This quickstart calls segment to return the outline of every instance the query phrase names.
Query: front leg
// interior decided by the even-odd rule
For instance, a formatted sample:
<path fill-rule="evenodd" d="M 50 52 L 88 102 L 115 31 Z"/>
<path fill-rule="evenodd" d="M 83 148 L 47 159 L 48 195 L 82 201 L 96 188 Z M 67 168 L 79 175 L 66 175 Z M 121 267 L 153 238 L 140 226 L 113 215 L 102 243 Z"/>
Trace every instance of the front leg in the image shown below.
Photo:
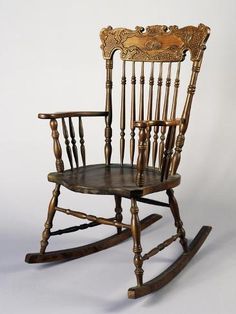
<path fill-rule="evenodd" d="M 142 286 L 143 282 L 143 272 L 144 272 L 142 268 L 143 262 L 142 255 L 141 257 L 142 250 L 140 238 L 141 232 L 140 223 L 138 214 L 139 210 L 135 199 L 131 199 L 131 231 L 133 239 L 133 248 L 134 258 L 135 272 L 137 280 L 137 286 Z"/>
<path fill-rule="evenodd" d="M 45 228 L 42 234 L 42 239 L 40 243 L 41 244 L 40 253 L 40 254 L 44 254 L 47 246 L 48 244 L 48 240 L 50 236 L 50 231 L 52 227 L 52 223 L 55 213 L 55 207 L 57 206 L 59 194 L 60 194 L 60 185 L 56 185 L 55 189 L 54 189 L 52 198 L 51 199 L 49 204 L 48 211 L 47 219 L 44 226 L 45 226 Z"/>

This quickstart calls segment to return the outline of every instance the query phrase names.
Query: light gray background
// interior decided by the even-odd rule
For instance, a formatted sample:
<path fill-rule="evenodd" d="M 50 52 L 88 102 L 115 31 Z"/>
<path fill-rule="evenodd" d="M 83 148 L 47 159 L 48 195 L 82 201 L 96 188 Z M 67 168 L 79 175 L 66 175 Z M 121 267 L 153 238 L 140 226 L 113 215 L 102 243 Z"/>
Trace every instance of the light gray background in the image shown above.
<path fill-rule="evenodd" d="M 235 193 L 235 105 L 236 5 L 234 0 L 182 1 L 135 0 L 129 1 L 21 0 L 0 0 L 0 44 L 1 166 L 1 204 L 0 231 L 1 247 L 0 270 L 0 310 L 1 314 L 32 313 L 188 313 L 235 313 L 236 304 L 235 295 L 236 264 Z M 199 253 L 177 279 L 159 292 L 135 301 L 127 299 L 127 289 L 134 284 L 134 280 L 131 249 L 132 243 L 128 241 L 117 247 L 79 260 L 52 266 L 28 265 L 24 263 L 25 252 L 38 250 L 39 239 L 52 187 L 46 180 L 46 174 L 54 168 L 47 122 L 37 120 L 37 112 L 65 110 L 104 110 L 104 64 L 99 47 L 99 29 L 107 25 L 133 27 L 137 25 L 163 24 L 184 26 L 190 24 L 196 25 L 200 22 L 209 25 L 212 29 L 193 107 L 192 116 L 180 170 L 183 184 L 176 190 L 188 236 L 192 238 L 203 224 L 212 225 L 214 229 Z M 77 195 L 65 192 L 61 203 L 80 209 L 109 216 L 114 201 L 109 197 Z M 56 238 L 50 244 L 51 248 L 65 248 L 93 241 L 111 233 L 112 229 L 98 226 L 96 229 Z M 144 232 L 145 251 L 174 231 L 171 216 L 167 211 L 160 208 L 159 213 L 165 214 L 162 220 Z M 103 121 L 99 118 L 86 128 L 86 140 L 91 143 L 95 131 L 97 148 L 88 148 L 89 162 L 102 161 Z M 181 251 L 177 243 L 150 261 L 145 268 L 147 279 L 156 274 L 175 258 Z M 55 224 L 59 227 L 77 224 L 75 219 L 58 215 Z M 129 203 L 124 201 L 125 218 L 129 217 Z M 141 206 L 143 214 L 155 209 L 149 206 Z"/>

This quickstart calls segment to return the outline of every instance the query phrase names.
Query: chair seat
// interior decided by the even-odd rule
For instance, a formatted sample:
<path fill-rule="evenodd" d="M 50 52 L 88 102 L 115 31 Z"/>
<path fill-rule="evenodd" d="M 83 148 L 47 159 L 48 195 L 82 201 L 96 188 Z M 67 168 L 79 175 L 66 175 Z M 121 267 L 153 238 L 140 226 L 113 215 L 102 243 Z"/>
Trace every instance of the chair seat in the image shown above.
<path fill-rule="evenodd" d="M 149 167 L 145 170 L 145 179 L 144 184 L 141 188 L 136 185 L 136 167 L 129 165 L 111 164 L 109 167 L 104 164 L 96 164 L 81 167 L 71 170 L 66 170 L 62 173 L 55 172 L 48 175 L 48 180 L 64 186 L 72 191 L 91 194 L 114 195 L 119 195 L 125 197 L 139 197 L 151 193 L 173 188 L 180 184 L 180 175 L 178 174 L 168 176 L 167 180 L 161 182 L 160 177 L 160 170 Z"/>

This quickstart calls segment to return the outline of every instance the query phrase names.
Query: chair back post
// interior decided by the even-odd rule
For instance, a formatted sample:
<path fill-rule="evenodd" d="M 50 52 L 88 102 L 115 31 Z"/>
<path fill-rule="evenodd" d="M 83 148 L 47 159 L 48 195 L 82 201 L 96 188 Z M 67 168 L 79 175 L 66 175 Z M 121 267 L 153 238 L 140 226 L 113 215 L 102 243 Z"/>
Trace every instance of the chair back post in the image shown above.
<path fill-rule="evenodd" d="M 205 47 L 203 44 L 202 48 L 202 52 L 200 55 L 199 60 L 193 62 L 192 68 L 192 72 L 189 85 L 188 87 L 186 100 L 181 119 L 181 122 L 179 128 L 179 132 L 176 139 L 175 150 L 175 152 L 172 159 L 171 166 L 171 173 L 172 175 L 176 174 L 181 158 L 181 153 L 184 145 L 185 139 L 185 134 L 187 130 L 189 122 L 190 115 L 193 97 L 195 93 L 197 80 L 200 70 L 202 62 L 203 54 Z"/>
<path fill-rule="evenodd" d="M 112 120 L 112 77 L 113 61 L 112 56 L 111 58 L 106 60 L 106 104 L 105 109 L 108 113 L 108 114 L 105 119 L 106 126 L 105 127 L 105 149 L 104 147 L 105 161 L 106 165 L 110 165 L 112 150 L 111 140 L 112 136 L 112 126 L 111 128 Z"/>

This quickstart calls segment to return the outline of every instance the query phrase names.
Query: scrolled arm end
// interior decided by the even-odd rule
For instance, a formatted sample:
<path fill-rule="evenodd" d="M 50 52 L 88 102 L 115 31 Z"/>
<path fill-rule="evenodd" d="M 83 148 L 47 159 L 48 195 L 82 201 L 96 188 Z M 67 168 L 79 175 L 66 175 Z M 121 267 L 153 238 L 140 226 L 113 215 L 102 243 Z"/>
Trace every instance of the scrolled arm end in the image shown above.
<path fill-rule="evenodd" d="M 175 126 L 180 125 L 183 121 L 183 119 L 176 119 L 172 120 L 143 120 L 135 121 L 134 123 L 134 127 L 139 128 L 143 128 L 157 126 Z"/>

